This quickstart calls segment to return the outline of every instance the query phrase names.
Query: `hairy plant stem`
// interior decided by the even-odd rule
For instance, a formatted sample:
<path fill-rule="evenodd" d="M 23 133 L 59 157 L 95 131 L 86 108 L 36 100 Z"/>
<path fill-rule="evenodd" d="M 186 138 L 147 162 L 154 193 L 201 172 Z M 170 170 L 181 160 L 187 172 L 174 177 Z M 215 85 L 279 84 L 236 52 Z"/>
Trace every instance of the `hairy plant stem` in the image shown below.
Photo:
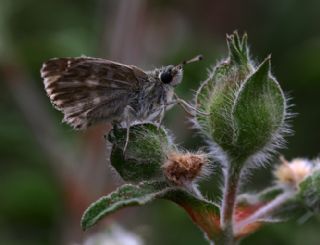
<path fill-rule="evenodd" d="M 227 170 L 225 174 L 225 182 L 223 194 L 223 200 L 221 214 L 221 224 L 222 232 L 221 236 L 215 242 L 216 245 L 222 244 L 225 245 L 234 245 L 238 243 L 235 238 L 234 233 L 234 216 L 236 197 L 237 195 L 242 164 L 234 164 L 230 163 Z"/>
<path fill-rule="evenodd" d="M 236 238 L 224 236 L 220 236 L 220 237 L 214 240 L 213 244 L 216 245 L 237 245 L 239 244 L 239 240 L 234 239 Z"/>
<path fill-rule="evenodd" d="M 247 225 L 251 223 L 256 222 L 262 219 L 269 218 L 267 217 L 272 217 L 273 212 L 277 210 L 282 206 L 288 202 L 295 194 L 294 190 L 289 191 L 285 192 L 277 197 L 269 203 L 263 207 L 258 210 L 246 219 L 238 223 L 236 229 L 236 233 Z"/>

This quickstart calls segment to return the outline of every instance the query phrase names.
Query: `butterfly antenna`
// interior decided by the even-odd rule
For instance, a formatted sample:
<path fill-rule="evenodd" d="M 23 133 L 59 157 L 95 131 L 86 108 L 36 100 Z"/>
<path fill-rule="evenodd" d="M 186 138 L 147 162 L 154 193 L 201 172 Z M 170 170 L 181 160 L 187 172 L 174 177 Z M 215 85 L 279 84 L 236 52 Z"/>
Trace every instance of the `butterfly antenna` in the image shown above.
<path fill-rule="evenodd" d="M 203 59 L 203 55 L 198 55 L 189 60 L 185 61 L 184 61 L 180 64 L 184 65 L 189 64 L 195 62 L 201 61 Z"/>
<path fill-rule="evenodd" d="M 196 62 L 201 61 L 203 59 L 203 55 L 198 55 L 192 58 L 193 59 L 186 60 L 182 62 L 175 66 L 178 67 L 180 66 L 181 68 L 185 65 Z"/>

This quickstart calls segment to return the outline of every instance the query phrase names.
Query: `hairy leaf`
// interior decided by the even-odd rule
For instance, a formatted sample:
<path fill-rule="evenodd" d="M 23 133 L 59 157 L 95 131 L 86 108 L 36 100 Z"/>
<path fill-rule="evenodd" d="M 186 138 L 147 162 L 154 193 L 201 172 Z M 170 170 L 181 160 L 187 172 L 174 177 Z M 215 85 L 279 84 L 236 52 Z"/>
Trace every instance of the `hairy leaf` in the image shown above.
<path fill-rule="evenodd" d="M 277 81 L 270 76 L 270 59 L 268 58 L 256 70 L 241 86 L 234 102 L 233 114 L 234 122 L 233 155 L 246 155 L 247 157 L 265 147 L 275 136 L 280 128 L 283 126 L 285 118 L 285 99 L 282 91 Z"/>
<path fill-rule="evenodd" d="M 302 182 L 300 183 L 299 200 L 309 209 L 314 212 L 318 214 L 320 213 L 320 170 L 318 170 L 308 177 Z"/>
<path fill-rule="evenodd" d="M 124 207 L 143 205 L 160 198 L 170 200 L 185 208 L 187 211 L 190 209 L 189 215 L 192 210 L 193 217 L 193 221 L 195 216 L 201 216 L 205 217 L 211 215 L 215 217 L 218 217 L 219 210 L 217 206 L 210 202 L 196 196 L 180 188 L 170 186 L 164 182 L 143 182 L 138 185 L 127 184 L 122 186 L 110 194 L 101 198 L 89 206 L 82 217 L 81 226 L 85 230 L 91 227 L 104 217 Z"/>

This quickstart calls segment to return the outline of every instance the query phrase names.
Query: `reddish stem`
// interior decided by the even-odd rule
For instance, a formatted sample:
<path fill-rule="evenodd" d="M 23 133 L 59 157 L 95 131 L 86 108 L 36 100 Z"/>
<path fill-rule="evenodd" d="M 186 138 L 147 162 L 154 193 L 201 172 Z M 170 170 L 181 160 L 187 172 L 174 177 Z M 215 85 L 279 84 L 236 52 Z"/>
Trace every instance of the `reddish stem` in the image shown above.
<path fill-rule="evenodd" d="M 222 235 L 220 240 L 220 244 L 229 244 L 231 245 L 236 243 L 234 236 L 234 229 L 233 229 L 236 198 L 239 182 L 241 170 L 239 164 L 234 165 L 230 164 L 227 171 L 225 178 L 225 186 L 223 194 L 223 200 L 221 214 L 221 221 Z"/>

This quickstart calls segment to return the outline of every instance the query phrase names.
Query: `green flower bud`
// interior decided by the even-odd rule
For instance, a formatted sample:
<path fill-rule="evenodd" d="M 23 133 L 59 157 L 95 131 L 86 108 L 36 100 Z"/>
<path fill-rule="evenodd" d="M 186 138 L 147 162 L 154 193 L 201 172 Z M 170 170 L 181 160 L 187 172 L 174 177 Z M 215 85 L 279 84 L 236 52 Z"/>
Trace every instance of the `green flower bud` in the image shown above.
<path fill-rule="evenodd" d="M 124 147 L 126 139 L 127 128 L 116 128 L 112 129 L 108 136 L 108 140 L 113 144 L 110 158 L 111 164 L 125 181 L 129 181 L 136 182 L 163 178 L 163 172 L 161 168 L 162 163 L 166 160 L 166 154 L 170 146 L 170 140 L 166 132 L 163 128 L 158 129 L 157 125 L 151 124 L 141 124 L 130 127 L 130 132 L 128 144 L 126 149 L 124 152 Z"/>
<path fill-rule="evenodd" d="M 259 156 L 258 161 L 264 161 L 268 154 L 257 154 L 271 152 L 282 143 L 282 135 L 285 131 L 285 120 L 287 115 L 286 110 L 287 106 L 285 97 L 277 81 L 270 73 L 270 56 L 266 59 L 257 67 L 251 62 L 247 45 L 247 36 L 245 35 L 241 38 L 236 31 L 233 35 L 227 36 L 227 40 L 229 49 L 229 57 L 216 65 L 209 77 L 200 87 L 196 95 L 196 105 L 199 110 L 210 113 L 210 116 L 200 114 L 196 115 L 196 124 L 203 134 L 217 145 L 219 150 L 226 156 L 232 159 L 236 159 L 242 163 L 250 157 Z"/>

